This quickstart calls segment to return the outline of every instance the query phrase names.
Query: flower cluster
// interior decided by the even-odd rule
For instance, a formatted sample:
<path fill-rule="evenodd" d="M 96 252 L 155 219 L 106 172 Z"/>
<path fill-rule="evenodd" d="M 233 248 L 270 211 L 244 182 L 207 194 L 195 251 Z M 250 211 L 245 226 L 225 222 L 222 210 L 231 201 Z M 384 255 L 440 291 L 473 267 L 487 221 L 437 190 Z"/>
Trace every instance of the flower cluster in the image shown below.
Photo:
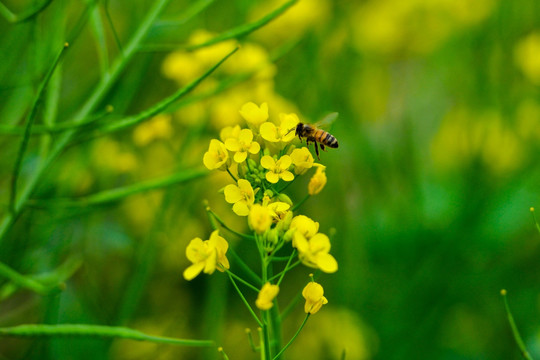
<path fill-rule="evenodd" d="M 203 158 L 204 165 L 210 170 L 216 170 L 228 173 L 233 181 L 223 188 L 224 201 L 232 206 L 232 210 L 236 215 L 246 218 L 251 234 L 244 234 L 230 228 L 208 206 L 207 211 L 215 227 L 219 226 L 238 237 L 252 242 L 261 260 L 262 270 L 260 275 L 250 271 L 251 279 L 255 278 L 257 283 L 250 282 L 230 270 L 226 254 L 228 247 L 227 241 L 215 230 L 207 242 L 195 237 L 186 250 L 188 259 L 193 263 L 183 274 L 189 281 L 202 272 L 210 274 L 216 269 L 226 271 L 232 282 L 240 281 L 259 293 L 254 305 L 264 312 L 272 308 L 280 291 L 280 283 L 287 272 L 300 264 L 329 273 L 338 271 L 338 263 L 330 253 L 331 246 L 329 237 L 319 231 L 319 223 L 295 211 L 310 197 L 319 193 L 325 186 L 327 179 L 324 166 L 315 162 L 310 150 L 304 146 L 298 146 L 295 130 L 300 121 L 296 113 L 282 114 L 274 118 L 270 117 L 268 105 L 264 103 L 259 106 L 251 102 L 242 106 L 239 112 L 247 126 L 243 128 L 239 125 L 226 127 L 221 130 L 219 139 L 212 139 Z M 308 315 L 316 313 L 327 302 L 321 285 L 316 282 L 312 281 L 301 291 L 305 299 L 305 311 Z M 311 171 L 313 175 L 307 183 L 305 197 L 295 203 L 285 191 L 290 184 Z M 234 260 L 239 262 L 243 272 L 249 266 L 236 255 Z M 246 305 L 247 301 L 237 286 L 235 286 Z M 266 323 L 257 318 L 264 332 Z"/>
<path fill-rule="evenodd" d="M 324 166 L 315 162 L 311 153 L 307 147 L 297 147 L 292 143 L 295 139 L 295 129 L 300 120 L 296 114 L 280 114 L 275 122 L 270 120 L 268 106 L 265 102 L 259 106 L 251 102 L 244 105 L 239 111 L 249 127 L 243 129 L 239 126 L 224 128 L 220 134 L 220 140 L 212 139 L 208 149 L 203 158 L 204 165 L 211 170 L 228 171 L 235 183 L 225 186 L 224 191 L 225 201 L 233 205 L 232 209 L 238 216 L 247 216 L 250 228 L 263 238 L 266 251 L 271 252 L 278 250 L 287 240 L 293 240 L 292 245 L 298 252 L 302 264 L 330 273 L 337 271 L 337 263 L 333 256 L 329 254 L 330 241 L 327 235 L 318 232 L 318 224 L 304 215 L 293 216 L 293 202 L 283 191 L 295 178 L 304 174 L 313 167 L 317 169 L 308 185 L 308 195 L 318 194 L 324 187 L 327 180 Z"/>

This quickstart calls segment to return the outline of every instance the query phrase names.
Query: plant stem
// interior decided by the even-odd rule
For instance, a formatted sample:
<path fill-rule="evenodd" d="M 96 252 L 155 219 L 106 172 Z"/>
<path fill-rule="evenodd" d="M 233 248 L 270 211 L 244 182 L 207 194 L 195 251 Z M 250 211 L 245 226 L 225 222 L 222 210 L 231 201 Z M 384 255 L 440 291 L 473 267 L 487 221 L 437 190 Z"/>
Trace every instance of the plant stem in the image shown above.
<path fill-rule="evenodd" d="M 227 274 L 233 285 L 240 296 L 242 300 L 255 320 L 259 326 L 263 327 L 264 325 L 255 313 L 244 296 L 242 292 L 241 292 L 233 278 L 229 272 L 227 272 Z"/>
<path fill-rule="evenodd" d="M 291 211 L 295 211 L 296 210 L 307 200 L 312 196 L 308 194 L 307 193 L 306 197 L 305 197 L 299 202 L 292 207 Z"/>
<path fill-rule="evenodd" d="M 122 56 L 117 59 L 111 68 L 110 76 L 102 79 L 81 109 L 75 117 L 74 123 L 78 123 L 86 119 L 89 115 L 106 95 L 110 89 L 114 84 L 136 51 L 140 43 L 146 35 L 156 18 L 161 12 L 169 0 L 158 0 L 148 12 L 147 16 L 141 23 L 125 50 Z M 21 213 L 27 201 L 53 162 L 63 151 L 77 131 L 73 130 L 61 135 L 57 140 L 48 157 L 36 167 L 37 168 L 28 181 L 18 199 L 13 205 L 13 209 L 5 216 L 0 225 L 0 245 L 11 227 Z"/>
<path fill-rule="evenodd" d="M 311 314 L 307 313 L 305 318 L 301 325 L 295 334 L 291 339 L 285 346 L 273 359 L 273 360 L 277 360 L 286 349 L 291 345 L 298 335 L 303 328 L 307 321 L 310 315 Z"/>
<path fill-rule="evenodd" d="M 240 277 L 229 270 L 226 270 L 226 271 L 229 275 L 233 277 L 242 283 L 256 292 L 259 292 L 259 289 L 248 282 L 244 280 Z"/>
<path fill-rule="evenodd" d="M 518 330 L 517 326 L 514 319 L 509 307 L 506 296 L 507 292 L 503 289 L 501 292 L 503 299 L 508 320 L 515 340 L 522 355 L 524 359 L 528 360 L 532 360 L 532 358 L 527 350 Z"/>

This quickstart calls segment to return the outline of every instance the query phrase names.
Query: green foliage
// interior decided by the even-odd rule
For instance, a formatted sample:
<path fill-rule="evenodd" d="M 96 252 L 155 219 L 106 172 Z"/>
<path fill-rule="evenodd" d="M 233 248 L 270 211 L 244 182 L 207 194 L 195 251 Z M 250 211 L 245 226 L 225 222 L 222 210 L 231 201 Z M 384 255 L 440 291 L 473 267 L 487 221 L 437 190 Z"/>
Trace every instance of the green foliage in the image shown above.
<path fill-rule="evenodd" d="M 201 276 L 189 283 L 181 278 L 186 266 L 185 249 L 190 240 L 219 226 L 230 245 L 230 259 L 246 283 L 232 276 L 238 289 L 247 295 L 261 280 L 248 247 L 244 222 L 229 214 L 230 207 L 216 191 L 226 183 L 203 169 L 202 159 L 210 138 L 218 138 L 219 129 L 242 121 L 237 109 L 247 101 L 267 102 L 274 113 L 298 113 L 302 122 L 313 122 L 333 110 L 341 114 L 330 130 L 341 146 L 320 154 L 329 179 L 324 191 L 302 204 L 302 212 L 321 221 L 321 230 L 331 235 L 332 251 L 341 268 L 332 278 L 321 275 L 329 305 L 309 320 L 285 354 L 287 359 L 520 359 L 525 348 L 538 359 L 538 262 L 540 255 L 538 232 L 528 213 L 540 197 L 540 100 L 537 93 L 540 82 L 540 5 L 534 0 L 433 1 L 372 0 L 357 2 L 318 0 L 286 1 L 141 0 L 133 1 L 1 0 L 0 7 L 0 327 L 0 358 L 81 359 L 181 358 L 185 359 L 254 358 L 243 329 L 258 326 L 242 302 L 254 306 L 255 296 L 239 299 L 227 276 Z M 282 290 L 287 298 L 298 299 L 280 311 L 284 340 L 293 337 L 304 317 L 297 292 Z M 215 345 L 196 348 L 155 343 L 143 333 L 171 339 L 211 339 Z M 309 272 L 296 266 L 287 276 L 271 275 L 283 290 L 303 281 Z M 520 326 L 511 332 L 497 292 L 503 287 L 511 293 L 512 316 Z M 294 204 L 301 204 L 308 183 L 299 181 L 287 188 Z M 116 339 L 118 334 L 131 334 L 137 342 Z M 275 258 L 288 269 L 295 260 Z M 258 344 L 260 332 L 250 342 Z M 514 334 L 521 334 L 517 347 Z"/>

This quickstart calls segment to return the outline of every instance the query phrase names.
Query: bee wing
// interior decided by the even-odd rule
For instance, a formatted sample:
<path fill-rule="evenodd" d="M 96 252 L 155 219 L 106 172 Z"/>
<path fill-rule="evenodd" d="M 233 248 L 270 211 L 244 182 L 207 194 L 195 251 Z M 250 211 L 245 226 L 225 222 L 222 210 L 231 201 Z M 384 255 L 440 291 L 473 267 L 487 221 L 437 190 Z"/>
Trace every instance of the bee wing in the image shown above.
<path fill-rule="evenodd" d="M 334 112 L 331 113 L 327 115 L 319 121 L 314 124 L 317 128 L 328 128 L 337 118 L 339 114 L 340 113 Z"/>

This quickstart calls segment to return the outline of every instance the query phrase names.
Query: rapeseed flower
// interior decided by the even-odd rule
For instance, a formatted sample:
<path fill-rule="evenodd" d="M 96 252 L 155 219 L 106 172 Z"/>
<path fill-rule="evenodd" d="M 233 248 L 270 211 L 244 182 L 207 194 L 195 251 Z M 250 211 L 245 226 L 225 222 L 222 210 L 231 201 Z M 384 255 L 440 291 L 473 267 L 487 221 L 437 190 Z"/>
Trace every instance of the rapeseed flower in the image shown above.
<path fill-rule="evenodd" d="M 257 307 L 262 310 L 268 310 L 273 307 L 273 302 L 274 298 L 278 295 L 279 291 L 278 285 L 274 285 L 267 282 L 262 288 L 259 293 L 255 303 Z"/>
<path fill-rule="evenodd" d="M 294 179 L 294 175 L 288 170 L 292 163 L 290 156 L 284 155 L 277 161 L 272 157 L 268 155 L 262 156 L 261 163 L 262 167 L 268 170 L 265 176 L 267 181 L 271 183 L 277 183 L 281 178 L 285 181 L 291 181 Z"/>
<path fill-rule="evenodd" d="M 307 284 L 303 290 L 302 294 L 306 301 L 304 308 L 305 312 L 309 314 L 314 314 L 318 312 L 324 304 L 328 304 L 328 300 L 324 296 L 324 290 L 322 286 L 316 282 L 312 281 Z"/>
<path fill-rule="evenodd" d="M 237 215 L 242 216 L 248 216 L 249 210 L 254 202 L 254 191 L 249 181 L 243 179 L 239 179 L 237 185 L 230 184 L 226 186 L 224 190 L 225 199 L 228 203 L 233 204 L 233 210 Z"/>
<path fill-rule="evenodd" d="M 316 172 L 310 180 L 309 184 L 308 185 L 308 193 L 311 195 L 315 195 L 319 193 L 324 187 L 326 185 L 327 179 L 325 172 L 325 166 L 320 165 L 322 166 L 318 166 Z"/>
<path fill-rule="evenodd" d="M 248 217 L 248 223 L 253 230 L 258 234 L 262 234 L 267 231 L 271 227 L 272 223 L 272 219 L 271 212 L 268 208 L 259 204 L 256 204 L 251 207 Z"/>
<path fill-rule="evenodd" d="M 248 153 L 257 154 L 260 150 L 260 146 L 258 142 L 253 141 L 253 132 L 248 129 L 242 129 L 239 134 L 237 138 L 231 137 L 225 140 L 225 147 L 229 150 L 235 153 L 233 158 L 235 162 L 239 163 L 243 162 L 247 159 Z"/>
<path fill-rule="evenodd" d="M 311 153 L 307 147 L 298 148 L 294 149 L 290 155 L 292 162 L 294 166 L 294 170 L 295 174 L 300 175 L 304 174 L 309 169 L 314 165 L 314 159 Z"/>
<path fill-rule="evenodd" d="M 329 252 L 331 247 L 329 238 L 326 234 L 318 233 L 309 239 L 302 236 L 295 237 L 293 246 L 294 245 L 299 253 L 299 258 L 303 264 L 310 267 L 317 268 L 326 273 L 332 273 L 338 271 L 338 265 L 335 259 Z"/>
<path fill-rule="evenodd" d="M 295 229 L 293 241 L 294 241 L 298 238 L 302 238 L 309 239 L 317 233 L 319 229 L 319 223 L 314 221 L 308 217 L 304 215 L 298 215 L 293 218 L 290 226 L 292 230 Z M 293 242 L 293 246 L 295 246 L 294 242 Z"/>
<path fill-rule="evenodd" d="M 183 275 L 186 280 L 191 280 L 201 273 L 201 271 L 208 274 L 212 274 L 217 269 L 220 271 L 224 271 L 224 269 L 229 269 L 229 262 L 226 256 L 226 253 L 228 249 L 228 244 L 226 240 L 218 234 L 218 229 L 212 232 L 209 240 L 204 241 L 197 237 L 190 242 L 186 250 L 186 256 L 193 264 L 184 271 Z"/>
<path fill-rule="evenodd" d="M 216 170 L 214 169 L 222 170 L 226 170 L 227 166 L 227 162 L 229 159 L 229 154 L 225 145 L 225 144 L 218 140 L 212 139 L 210 143 L 208 151 L 204 154 L 203 161 L 204 165 L 210 170 Z"/>
<path fill-rule="evenodd" d="M 248 102 L 242 106 L 240 112 L 241 116 L 245 119 L 247 123 L 256 127 L 265 122 L 269 118 L 268 111 L 268 103 L 262 103 L 260 107 L 252 102 Z"/>
<path fill-rule="evenodd" d="M 266 122 L 262 123 L 259 130 L 262 137 L 266 140 L 270 142 L 277 143 L 275 142 L 287 143 L 291 142 L 296 136 L 294 131 L 299 121 L 297 114 L 280 114 L 280 125 L 278 126 L 271 122 Z"/>
<path fill-rule="evenodd" d="M 238 139 L 240 135 L 241 129 L 242 128 L 238 125 L 234 125 L 236 126 L 227 126 L 223 128 L 220 132 L 220 137 L 221 141 L 225 143 L 227 139 Z"/>

